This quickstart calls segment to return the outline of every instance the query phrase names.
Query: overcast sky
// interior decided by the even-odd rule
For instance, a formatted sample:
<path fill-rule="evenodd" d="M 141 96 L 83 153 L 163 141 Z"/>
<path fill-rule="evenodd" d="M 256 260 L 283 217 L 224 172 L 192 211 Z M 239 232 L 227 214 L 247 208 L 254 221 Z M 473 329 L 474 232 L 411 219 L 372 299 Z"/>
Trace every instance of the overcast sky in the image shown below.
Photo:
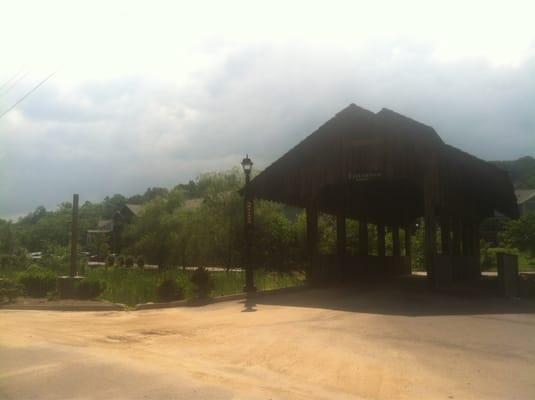
<path fill-rule="evenodd" d="M 247 151 L 259 169 L 266 166 L 348 104 L 355 103 L 374 112 L 386 107 L 433 126 L 445 141 L 484 159 L 511 159 L 535 154 L 535 2 L 445 1 L 360 2 L 256 1 L 143 1 L 0 1 L 0 115 L 51 73 L 55 74 L 10 112 L 0 118 L 0 217 L 14 217 L 42 205 L 51 209 L 77 192 L 85 200 L 96 201 L 115 193 L 130 195 L 143 191 L 149 186 L 172 186 L 196 177 L 199 173 L 237 166 Z"/>

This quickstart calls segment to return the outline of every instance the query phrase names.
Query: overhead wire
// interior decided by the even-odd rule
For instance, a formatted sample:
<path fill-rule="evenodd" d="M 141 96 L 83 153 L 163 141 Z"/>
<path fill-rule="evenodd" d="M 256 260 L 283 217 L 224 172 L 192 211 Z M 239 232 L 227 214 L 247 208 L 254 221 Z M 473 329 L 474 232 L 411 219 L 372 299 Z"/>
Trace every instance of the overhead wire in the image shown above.
<path fill-rule="evenodd" d="M 9 85 L 4 88 L 5 89 L 0 88 L 0 95 L 4 95 L 12 89 L 20 80 L 24 78 L 28 75 L 29 71 L 26 71 L 25 73 L 21 75 Z"/>
<path fill-rule="evenodd" d="M 22 70 L 22 68 L 21 68 L 12 76 L 3 83 L 0 86 L 0 90 L 1 90 L 7 85 L 14 79 L 19 75 Z"/>
<path fill-rule="evenodd" d="M 30 95 L 34 92 L 41 86 L 56 74 L 56 71 L 55 71 L 49 75 L 41 81 L 30 90 L 10 107 L 5 111 L 0 114 L 0 119 L 12 110 L 19 104 L 23 101 Z"/>

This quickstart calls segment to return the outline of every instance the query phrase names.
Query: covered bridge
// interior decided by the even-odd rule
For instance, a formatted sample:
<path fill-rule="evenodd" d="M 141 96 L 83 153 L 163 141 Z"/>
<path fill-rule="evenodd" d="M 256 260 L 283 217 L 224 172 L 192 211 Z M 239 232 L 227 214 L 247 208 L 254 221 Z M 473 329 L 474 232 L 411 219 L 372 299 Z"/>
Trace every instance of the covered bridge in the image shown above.
<path fill-rule="evenodd" d="M 306 209 L 307 227 L 307 252 L 310 260 L 306 278 L 315 281 L 325 281 L 372 275 L 396 275 L 410 272 L 410 240 L 417 220 L 423 216 L 425 234 L 425 262 L 429 279 L 438 284 L 454 280 L 471 278 L 479 275 L 479 222 L 497 212 L 515 218 L 518 214 L 513 187 L 507 174 L 496 167 L 456 148 L 445 144 L 433 128 L 387 109 L 374 113 L 351 104 L 251 180 L 248 190 L 248 197 L 268 200 Z M 335 215 L 337 220 L 337 254 L 318 255 L 318 216 L 319 212 Z M 349 256 L 346 251 L 346 222 L 347 218 L 359 220 L 359 254 Z M 372 255 L 368 245 L 368 232 L 374 225 L 377 232 L 377 246 Z M 385 226 L 392 231 L 393 251 L 388 256 L 385 251 Z M 404 253 L 399 240 L 399 229 L 405 229 Z M 441 245 L 437 246 L 437 233 L 440 229 Z"/>

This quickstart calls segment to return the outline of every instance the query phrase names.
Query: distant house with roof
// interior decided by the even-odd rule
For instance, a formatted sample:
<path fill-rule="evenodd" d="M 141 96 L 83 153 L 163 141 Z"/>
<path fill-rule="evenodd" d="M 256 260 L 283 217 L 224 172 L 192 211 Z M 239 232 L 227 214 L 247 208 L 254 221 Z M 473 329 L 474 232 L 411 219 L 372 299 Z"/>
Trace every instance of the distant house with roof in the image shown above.
<path fill-rule="evenodd" d="M 109 242 L 112 253 L 119 253 L 121 250 L 121 240 L 124 227 L 129 224 L 143 213 L 145 205 L 141 204 L 126 204 L 114 214 L 113 219 L 103 219 L 99 220 L 96 229 L 87 230 L 87 243 L 90 244 L 92 240 L 94 240 L 97 235 L 104 235 Z M 191 199 L 185 200 L 182 209 L 189 210 L 198 208 L 202 204 L 203 198 L 195 198 Z"/>
<path fill-rule="evenodd" d="M 529 190 L 516 190 L 515 193 L 517 200 L 518 209 L 521 216 L 529 212 L 535 212 L 535 189 L 531 189 Z"/>

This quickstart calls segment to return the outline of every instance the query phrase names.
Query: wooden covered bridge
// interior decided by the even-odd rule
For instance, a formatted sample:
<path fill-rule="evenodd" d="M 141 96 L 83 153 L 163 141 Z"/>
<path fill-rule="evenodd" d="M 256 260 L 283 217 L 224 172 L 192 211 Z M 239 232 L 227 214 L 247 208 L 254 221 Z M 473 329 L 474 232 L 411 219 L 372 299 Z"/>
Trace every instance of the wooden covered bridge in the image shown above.
<path fill-rule="evenodd" d="M 514 218 L 518 215 L 512 183 L 505 172 L 492 165 L 443 142 L 433 128 L 387 109 L 374 113 L 351 104 L 251 180 L 248 190 L 248 197 L 268 200 L 306 209 L 307 227 L 307 251 L 310 259 L 307 278 L 313 281 L 327 281 L 371 275 L 387 276 L 411 273 L 411 239 L 416 221 L 423 217 L 425 233 L 424 253 L 428 278 L 437 284 L 474 277 L 480 275 L 478 226 L 483 219 L 499 213 Z M 335 214 L 337 222 L 337 254 L 318 255 L 318 213 Z M 359 250 L 357 256 L 346 253 L 346 222 L 347 218 L 359 220 Z M 377 232 L 377 249 L 372 252 L 368 244 L 368 232 L 374 225 Z M 392 254 L 385 254 L 385 227 L 392 230 Z M 399 229 L 405 229 L 405 243 L 400 244 Z M 441 240 L 438 247 L 437 234 L 439 228 Z"/>

